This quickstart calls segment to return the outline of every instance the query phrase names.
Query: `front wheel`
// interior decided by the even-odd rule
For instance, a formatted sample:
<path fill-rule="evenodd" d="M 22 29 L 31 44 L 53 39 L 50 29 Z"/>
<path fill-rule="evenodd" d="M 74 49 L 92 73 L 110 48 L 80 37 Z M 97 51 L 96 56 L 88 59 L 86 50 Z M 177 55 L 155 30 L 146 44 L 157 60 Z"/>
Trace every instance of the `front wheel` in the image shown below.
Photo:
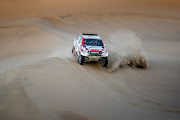
<path fill-rule="evenodd" d="M 78 62 L 81 66 L 82 65 L 84 64 L 84 57 L 81 55 L 79 55 Z"/>
<path fill-rule="evenodd" d="M 106 57 L 102 58 L 102 65 L 103 67 L 107 67 L 108 63 L 108 59 L 109 58 Z"/>

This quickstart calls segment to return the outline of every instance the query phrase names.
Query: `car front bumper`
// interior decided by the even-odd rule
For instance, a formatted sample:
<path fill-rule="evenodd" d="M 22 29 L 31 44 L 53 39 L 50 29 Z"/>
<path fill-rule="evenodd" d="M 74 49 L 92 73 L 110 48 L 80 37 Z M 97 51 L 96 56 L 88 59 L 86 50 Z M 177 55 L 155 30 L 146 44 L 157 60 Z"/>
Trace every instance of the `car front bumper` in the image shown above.
<path fill-rule="evenodd" d="M 84 56 L 85 58 L 85 62 L 96 61 L 101 61 L 104 56 Z"/>

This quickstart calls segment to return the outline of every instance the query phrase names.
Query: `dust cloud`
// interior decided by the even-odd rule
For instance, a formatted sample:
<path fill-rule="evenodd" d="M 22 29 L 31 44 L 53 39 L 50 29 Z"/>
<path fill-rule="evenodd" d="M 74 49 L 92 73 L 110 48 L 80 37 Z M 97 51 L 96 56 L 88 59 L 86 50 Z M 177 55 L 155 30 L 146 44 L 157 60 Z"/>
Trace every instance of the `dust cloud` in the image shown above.
<path fill-rule="evenodd" d="M 125 30 L 120 30 L 111 35 L 113 37 L 109 38 L 110 45 L 109 46 L 109 50 L 110 54 L 109 59 L 110 64 L 109 65 L 108 71 L 112 72 L 116 70 L 120 67 L 124 67 L 124 66 L 128 65 L 132 67 L 143 68 L 147 69 L 149 65 L 148 64 L 148 60 L 146 52 L 143 50 L 141 41 L 139 37 L 132 31 L 127 29 L 123 29 Z"/>

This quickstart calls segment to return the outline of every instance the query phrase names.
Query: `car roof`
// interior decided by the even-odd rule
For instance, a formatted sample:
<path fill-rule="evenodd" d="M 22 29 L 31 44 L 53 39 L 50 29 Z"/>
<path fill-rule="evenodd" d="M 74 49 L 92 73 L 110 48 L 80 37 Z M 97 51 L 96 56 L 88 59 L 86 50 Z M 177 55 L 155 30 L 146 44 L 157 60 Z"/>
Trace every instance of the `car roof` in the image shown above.
<path fill-rule="evenodd" d="M 100 36 L 96 35 L 90 35 L 86 34 L 88 35 L 81 35 L 83 34 L 79 35 L 86 39 L 101 39 Z"/>

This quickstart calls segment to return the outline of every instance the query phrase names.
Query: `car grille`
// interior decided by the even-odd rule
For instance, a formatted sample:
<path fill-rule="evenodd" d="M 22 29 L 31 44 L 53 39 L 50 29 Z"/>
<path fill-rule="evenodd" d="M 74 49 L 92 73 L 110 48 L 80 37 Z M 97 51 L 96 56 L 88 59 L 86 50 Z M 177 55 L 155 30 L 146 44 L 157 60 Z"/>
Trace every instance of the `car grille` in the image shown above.
<path fill-rule="evenodd" d="M 90 51 L 89 54 L 91 56 L 101 56 L 102 54 L 102 52 L 96 52 Z"/>

